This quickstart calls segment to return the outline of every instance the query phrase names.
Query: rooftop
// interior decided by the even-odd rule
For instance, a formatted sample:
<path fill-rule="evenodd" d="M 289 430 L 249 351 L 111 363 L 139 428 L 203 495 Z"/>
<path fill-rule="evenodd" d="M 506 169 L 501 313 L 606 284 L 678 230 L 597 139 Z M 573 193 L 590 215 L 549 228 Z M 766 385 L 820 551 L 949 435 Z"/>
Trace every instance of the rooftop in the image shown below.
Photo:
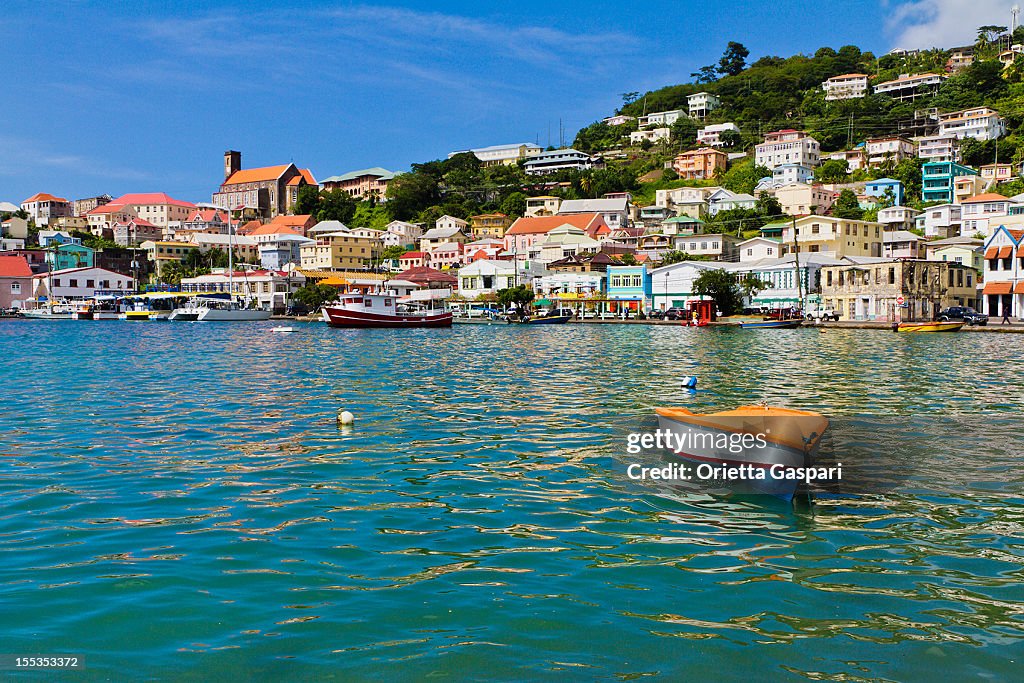
<path fill-rule="evenodd" d="M 385 180 L 391 180 L 395 175 L 395 173 L 381 167 L 373 167 L 362 169 L 327 178 L 322 181 L 324 184 L 332 182 L 343 182 L 369 176 L 376 177 Z"/>

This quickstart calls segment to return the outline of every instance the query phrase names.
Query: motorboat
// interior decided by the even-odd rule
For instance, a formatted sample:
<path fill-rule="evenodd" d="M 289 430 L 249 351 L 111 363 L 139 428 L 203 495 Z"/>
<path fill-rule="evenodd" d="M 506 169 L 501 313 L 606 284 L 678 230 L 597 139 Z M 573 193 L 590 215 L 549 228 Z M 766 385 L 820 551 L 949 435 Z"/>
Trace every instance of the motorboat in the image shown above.
<path fill-rule="evenodd" d="M 350 293 L 341 295 L 337 301 L 325 305 L 322 310 L 322 318 L 327 325 L 334 327 L 357 328 L 401 328 L 424 327 L 451 327 L 453 320 L 453 315 L 450 311 L 438 309 L 421 309 L 399 302 L 396 293 L 384 293 L 370 294 Z"/>
<path fill-rule="evenodd" d="M 656 407 L 660 428 L 674 437 L 667 445 L 675 456 L 704 466 L 703 471 L 711 472 L 741 468 L 758 475 L 742 479 L 755 491 L 791 500 L 801 481 L 792 474 L 813 467 L 822 437 L 830 424 L 826 417 L 814 412 L 761 405 L 745 405 L 734 409 L 698 415 L 683 407 Z M 721 477 L 728 482 L 731 477 Z"/>
<path fill-rule="evenodd" d="M 960 330 L 966 323 L 962 321 L 936 321 L 932 322 L 900 322 L 895 331 L 908 333 L 911 332 L 955 332 Z"/>
<path fill-rule="evenodd" d="M 804 318 L 790 318 L 786 319 L 753 321 L 749 322 L 741 322 L 740 327 L 744 329 L 791 329 L 800 327 L 804 322 Z"/>

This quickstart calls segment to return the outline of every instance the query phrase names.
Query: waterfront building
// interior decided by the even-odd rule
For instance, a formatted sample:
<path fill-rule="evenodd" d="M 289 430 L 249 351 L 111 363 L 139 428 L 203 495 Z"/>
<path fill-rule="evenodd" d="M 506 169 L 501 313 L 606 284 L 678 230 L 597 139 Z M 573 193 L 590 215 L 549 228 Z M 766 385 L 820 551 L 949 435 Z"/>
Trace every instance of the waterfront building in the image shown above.
<path fill-rule="evenodd" d="M 1010 229 L 1000 225 L 984 243 L 984 287 L 982 293 L 984 312 L 994 318 L 1008 313 L 1011 317 L 1024 318 L 1024 230 Z"/>
<path fill-rule="evenodd" d="M 593 299 L 602 295 L 604 284 L 604 274 L 596 272 L 585 273 L 569 272 L 559 272 L 539 277 L 533 280 L 533 288 L 538 298 L 552 300 L 555 306 L 578 308 L 581 303 L 588 299 Z"/>
<path fill-rule="evenodd" d="M 833 101 L 847 99 L 856 99 L 863 98 L 868 93 L 868 78 L 867 74 L 852 73 L 831 77 L 822 83 L 822 89 L 826 92 L 825 101 Z"/>
<path fill-rule="evenodd" d="M 320 186 L 323 190 L 328 191 L 340 190 L 357 200 L 372 199 L 379 201 L 386 201 L 386 190 L 389 183 L 395 176 L 395 172 L 379 167 L 374 167 L 349 172 L 341 175 L 329 177 L 321 181 Z"/>
<path fill-rule="evenodd" d="M 0 255 L 0 310 L 5 310 L 23 308 L 26 302 L 32 298 L 33 292 L 33 273 L 28 262 L 24 257 L 15 255 Z"/>
<path fill-rule="evenodd" d="M 604 273 L 609 266 L 622 265 L 620 260 L 614 256 L 604 251 L 575 254 L 547 264 L 548 271 L 557 272 L 571 272 L 582 273 L 593 272 Z"/>
<path fill-rule="evenodd" d="M 236 271 L 229 274 L 227 269 L 219 269 L 211 273 L 189 278 L 182 278 L 180 284 L 182 292 L 203 294 L 229 292 L 256 308 L 283 313 L 294 293 L 305 285 L 306 277 L 297 271 L 252 270 Z"/>
<path fill-rule="evenodd" d="M 873 259 L 850 265 L 827 266 L 821 269 L 821 294 L 825 307 L 834 309 L 847 320 L 933 320 L 941 309 L 951 306 L 975 306 L 977 297 L 976 274 L 972 268 L 963 264 L 915 259 Z M 906 307 L 901 307 L 897 302 L 901 297 Z"/>
<path fill-rule="evenodd" d="M 681 178 L 688 179 L 706 179 L 714 177 L 717 173 L 726 171 L 729 156 L 725 153 L 710 147 L 706 147 L 695 150 L 684 152 L 676 156 L 673 161 L 672 167 Z"/>
<path fill-rule="evenodd" d="M 20 208 L 26 212 L 31 220 L 39 227 L 45 227 L 60 217 L 68 217 L 74 215 L 72 204 L 67 199 L 46 193 L 38 193 L 21 202 Z"/>
<path fill-rule="evenodd" d="M 733 262 L 739 259 L 739 245 L 742 240 L 734 235 L 726 234 L 709 233 L 694 235 L 678 235 L 671 238 L 671 248 L 677 251 L 684 252 L 690 256 L 708 257 L 716 261 Z"/>
<path fill-rule="evenodd" d="M 530 285 L 539 277 L 549 273 L 540 263 L 528 263 L 524 261 L 492 260 L 478 260 L 459 269 L 457 282 L 459 296 L 466 299 L 475 299 L 482 296 L 493 297 L 498 291 L 520 285 Z"/>
<path fill-rule="evenodd" d="M 240 214 L 240 218 L 269 218 L 286 213 L 296 202 L 299 188 L 306 186 L 319 187 L 310 170 L 299 168 L 293 163 L 250 169 L 241 169 L 241 152 L 230 150 L 224 153 L 224 179 L 219 188 L 212 196 L 213 204 Z"/>
<path fill-rule="evenodd" d="M 512 143 L 514 144 L 499 145 L 452 152 L 447 155 L 449 159 L 458 154 L 469 152 L 476 156 L 484 167 L 502 165 L 515 165 L 521 160 L 540 154 L 543 150 L 540 146 L 532 143 Z"/>
<path fill-rule="evenodd" d="M 212 250 L 218 250 L 227 253 L 230 244 L 235 254 L 235 262 L 237 266 L 243 263 L 252 264 L 259 264 L 259 242 L 251 236 L 239 235 L 231 236 L 224 234 L 192 233 L 185 242 L 192 248 L 198 249 L 201 254 L 205 254 Z"/>
<path fill-rule="evenodd" d="M 764 142 L 755 147 L 755 164 L 772 169 L 782 164 L 793 163 L 813 168 L 820 164 L 820 145 L 817 140 L 803 132 L 791 129 L 784 129 L 766 134 Z"/>
<path fill-rule="evenodd" d="M 788 253 L 794 243 L 794 226 L 796 231 L 796 242 L 802 254 L 812 254 L 817 253 L 834 258 L 841 258 L 845 256 L 857 256 L 880 257 L 882 252 L 882 225 L 876 222 L 840 218 L 829 216 L 811 215 L 798 218 L 791 222 L 782 223 L 781 239 L 784 253 Z"/>
<path fill-rule="evenodd" d="M 41 273 L 33 276 L 33 296 L 36 300 L 63 299 L 83 299 L 95 296 L 97 291 L 128 294 L 135 292 L 135 280 L 129 276 L 101 268 L 91 266 L 77 268 L 57 269 L 47 273 Z"/>
<path fill-rule="evenodd" d="M 628 310 L 633 317 L 639 312 L 650 310 L 652 305 L 652 277 L 646 266 L 642 265 L 627 266 L 622 265 L 608 267 L 606 271 L 607 284 L 606 289 L 606 297 L 612 304 L 608 309 L 615 314 L 621 310 Z"/>
<path fill-rule="evenodd" d="M 191 250 L 196 249 L 196 245 L 186 242 L 166 240 L 146 241 L 139 245 L 141 249 L 146 250 L 148 260 L 154 264 L 154 271 L 158 280 L 161 280 L 163 270 L 167 264 L 174 262 L 181 263 Z"/>
<path fill-rule="evenodd" d="M 939 201 L 952 204 L 954 199 L 953 189 L 954 179 L 963 176 L 975 176 L 979 174 L 975 169 L 952 162 L 925 162 L 922 167 L 922 198 L 924 202 Z"/>

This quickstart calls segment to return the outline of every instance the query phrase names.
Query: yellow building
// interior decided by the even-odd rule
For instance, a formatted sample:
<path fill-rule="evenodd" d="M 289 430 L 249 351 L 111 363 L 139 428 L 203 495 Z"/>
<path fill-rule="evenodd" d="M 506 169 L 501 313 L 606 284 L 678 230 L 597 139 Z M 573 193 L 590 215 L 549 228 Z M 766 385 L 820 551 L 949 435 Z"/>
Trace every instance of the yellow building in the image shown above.
<path fill-rule="evenodd" d="M 809 215 L 784 224 L 782 239 L 783 254 L 793 252 L 795 225 L 796 239 L 801 254 L 810 253 L 818 253 L 836 258 L 847 256 L 863 256 L 880 257 L 882 253 L 882 224 L 875 222 L 838 218 L 829 216 Z"/>
<path fill-rule="evenodd" d="M 315 243 L 302 246 L 300 252 L 301 268 L 312 270 L 363 270 L 368 269 L 380 260 L 383 247 L 380 239 L 356 235 L 349 231 L 338 231 L 316 235 Z"/>
<path fill-rule="evenodd" d="M 507 215 L 500 213 L 493 213 L 471 216 L 471 230 L 473 238 L 477 240 L 487 238 L 502 239 L 513 221 Z"/>

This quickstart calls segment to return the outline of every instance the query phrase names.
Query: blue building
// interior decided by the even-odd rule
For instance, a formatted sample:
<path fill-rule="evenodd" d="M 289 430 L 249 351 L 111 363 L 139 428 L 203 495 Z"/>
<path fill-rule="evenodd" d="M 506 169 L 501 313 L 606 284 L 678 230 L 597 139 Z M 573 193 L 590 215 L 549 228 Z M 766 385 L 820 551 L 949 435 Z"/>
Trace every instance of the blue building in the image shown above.
<path fill-rule="evenodd" d="M 788 163 L 776 166 L 773 171 L 772 181 L 777 186 L 786 185 L 796 183 L 811 184 L 813 181 L 813 169 L 807 166 L 795 163 Z"/>
<path fill-rule="evenodd" d="M 927 201 L 939 201 L 945 203 L 952 203 L 954 198 L 954 181 L 956 177 L 972 175 L 979 175 L 975 169 L 948 161 L 946 162 L 928 162 L 922 165 L 922 200 Z"/>
<path fill-rule="evenodd" d="M 904 200 L 904 191 L 902 183 L 897 180 L 889 178 L 880 178 L 866 183 L 865 188 L 865 195 L 881 199 L 886 197 L 887 193 L 891 193 L 893 200 L 893 205 L 903 206 Z"/>
<path fill-rule="evenodd" d="M 46 251 L 45 257 L 50 270 L 62 270 L 72 268 L 94 267 L 95 263 L 94 250 L 84 245 L 71 243 L 53 244 Z"/>
<path fill-rule="evenodd" d="M 650 309 L 652 293 L 652 278 L 646 267 L 642 265 L 634 266 L 608 266 L 606 273 L 607 293 L 606 297 L 609 301 L 609 309 L 616 313 L 623 308 L 629 311 L 631 315 Z"/>

